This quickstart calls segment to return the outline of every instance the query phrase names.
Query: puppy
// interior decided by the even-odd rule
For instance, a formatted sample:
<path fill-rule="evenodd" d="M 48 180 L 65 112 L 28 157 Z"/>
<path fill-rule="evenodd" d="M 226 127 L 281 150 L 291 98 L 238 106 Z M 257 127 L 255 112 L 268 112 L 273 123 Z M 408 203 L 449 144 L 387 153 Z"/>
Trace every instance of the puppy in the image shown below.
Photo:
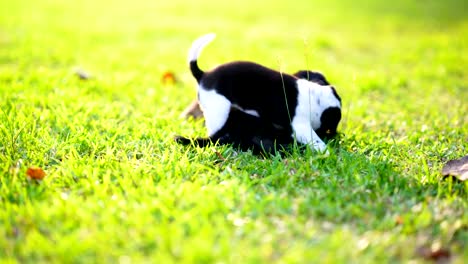
<path fill-rule="evenodd" d="M 293 138 L 283 129 L 277 128 L 255 116 L 247 114 L 235 108 L 231 108 L 230 114 L 221 134 L 223 134 L 216 143 L 221 144 L 228 144 L 245 151 L 250 150 L 255 154 L 272 154 L 279 150 L 284 150 L 288 148 L 290 144 L 294 142 Z M 293 75 L 299 78 L 311 81 L 321 85 L 330 85 L 324 75 L 319 72 L 303 70 L 297 72 Z M 200 108 L 197 100 L 194 100 L 186 109 L 181 116 L 185 117 L 202 118 L 203 114 Z M 333 138 L 336 133 L 336 126 L 327 126 L 333 129 L 325 129 L 326 125 L 322 125 L 320 129 L 317 134 L 322 140 Z M 210 145 L 213 143 L 209 138 L 200 138 L 193 140 L 197 145 L 202 147 Z M 327 109 L 321 117 L 322 124 L 326 124 L 327 120 L 339 120 L 340 116 L 326 116 Z M 190 144 L 192 140 L 178 136 L 175 140 L 183 144 Z"/>
<path fill-rule="evenodd" d="M 295 139 L 300 143 L 309 145 L 313 149 L 323 152 L 326 151 L 326 146 L 314 130 L 319 130 L 329 134 L 336 133 L 336 128 L 341 118 L 341 100 L 332 86 L 315 83 L 273 70 L 252 62 L 238 61 L 224 64 L 206 73 L 198 67 L 197 60 L 203 48 L 214 39 L 215 34 L 208 34 L 194 41 L 189 51 L 189 62 L 191 71 L 198 83 L 198 99 L 204 115 L 209 138 L 194 140 L 196 144 L 203 146 L 207 142 L 223 142 L 227 136 L 228 140 L 235 140 L 238 135 L 231 136 L 232 132 L 244 128 L 243 124 L 234 124 L 228 119 L 235 120 L 242 111 L 242 118 L 246 117 L 245 114 L 256 117 L 255 122 L 268 128 L 264 131 L 252 131 L 261 135 L 268 134 L 265 138 L 274 140 L 279 139 L 288 142 Z M 176 139 L 179 143 L 186 144 L 190 142 L 187 138 L 177 137 Z M 335 118 L 326 122 L 322 118 L 324 113 Z M 329 84 L 322 75 L 319 79 L 325 84 Z M 307 71 L 299 73 L 309 75 Z M 250 141 L 254 141 L 254 137 L 250 137 Z M 253 123 L 253 127 L 260 128 Z"/>

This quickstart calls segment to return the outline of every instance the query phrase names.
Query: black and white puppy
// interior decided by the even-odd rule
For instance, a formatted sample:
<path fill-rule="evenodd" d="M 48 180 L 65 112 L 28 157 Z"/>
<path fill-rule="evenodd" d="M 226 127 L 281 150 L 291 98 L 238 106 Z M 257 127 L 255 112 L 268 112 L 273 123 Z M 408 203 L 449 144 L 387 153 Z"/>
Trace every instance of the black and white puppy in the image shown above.
<path fill-rule="evenodd" d="M 203 147 L 211 145 L 214 143 L 221 145 L 226 144 L 231 145 L 244 151 L 250 150 L 255 154 L 273 154 L 277 151 L 282 150 L 287 150 L 294 141 L 294 138 L 286 130 L 269 123 L 256 116 L 245 113 L 240 110 L 232 107 L 228 118 L 222 129 L 216 133 L 217 142 L 213 142 L 210 138 L 197 138 L 193 140 L 179 136 L 175 138 L 177 142 L 187 145 L 193 142 L 198 146 Z M 319 72 L 302 70 L 295 73 L 294 76 L 314 82 L 323 85 L 329 85 L 324 75 Z M 328 139 L 334 137 L 336 132 L 329 129 L 325 135 L 317 134 L 322 139 Z M 195 101 L 196 107 L 195 111 L 199 112 L 202 117 L 203 114 L 198 106 L 198 101 Z M 194 109 L 194 102 L 188 108 Z M 339 120 L 339 118 L 333 117 L 333 120 Z"/>
<path fill-rule="evenodd" d="M 215 34 L 207 34 L 194 41 L 189 51 L 189 62 L 191 71 L 198 83 L 198 100 L 202 109 L 209 135 L 206 141 L 219 142 L 226 136 L 226 131 L 232 130 L 230 119 L 234 120 L 233 114 L 251 115 L 267 127 L 266 133 L 281 131 L 277 138 L 296 139 L 299 143 L 308 144 L 311 148 L 322 152 L 326 151 L 326 146 L 315 131 L 324 131 L 325 134 L 336 133 L 336 128 L 341 118 L 341 101 L 334 88 L 330 86 L 324 77 L 316 76 L 312 74 L 311 78 L 317 77 L 324 85 L 291 75 L 282 73 L 251 62 L 237 61 L 221 65 L 209 72 L 204 72 L 198 67 L 197 60 L 203 48 L 214 39 Z M 187 144 L 187 138 L 179 137 L 175 139 L 180 143 Z M 203 145 L 203 139 L 197 139 L 197 144 Z M 305 71 L 301 73 L 308 77 L 311 72 Z M 323 113 L 332 118 L 323 119 Z M 267 137 L 275 140 L 275 136 Z M 260 133 L 265 135 L 265 130 Z"/>

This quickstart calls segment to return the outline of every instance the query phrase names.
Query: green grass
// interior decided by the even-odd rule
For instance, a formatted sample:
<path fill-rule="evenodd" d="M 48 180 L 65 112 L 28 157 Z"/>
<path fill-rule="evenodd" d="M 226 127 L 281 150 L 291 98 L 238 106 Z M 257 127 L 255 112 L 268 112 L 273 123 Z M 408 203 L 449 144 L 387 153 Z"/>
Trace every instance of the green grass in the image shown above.
<path fill-rule="evenodd" d="M 52 1 L 0 0 L 0 263 L 185 262 L 205 263 L 214 262 L 237 263 L 279 262 L 368 263 L 423 261 L 419 248 L 442 248 L 450 251 L 452 262 L 461 263 L 468 261 L 468 184 L 441 178 L 440 171 L 446 161 L 468 154 L 468 4 L 462 0 L 435 1 L 339 1 L 237 1 L 233 3 L 206 0 L 192 1 Z M 218 38 L 203 53 L 200 64 L 206 69 L 231 60 L 246 59 L 289 72 L 307 68 L 322 70 L 335 85 L 343 100 L 343 119 L 339 128 L 342 136 L 327 159 L 310 152 L 261 158 L 226 147 L 186 148 L 172 143 L 172 135 L 203 136 L 206 132 L 202 123 L 180 119 L 178 115 L 195 96 L 195 83 L 186 66 L 186 54 L 192 40 L 206 32 L 217 32 Z M 26 169 L 34 166 L 42 167 L 48 174 L 41 183 L 26 179 Z M 176 74 L 176 85 L 162 85 L 160 78 L 167 70 Z M 74 73 L 76 68 L 84 69 L 94 76 L 89 80 L 79 80 Z"/>

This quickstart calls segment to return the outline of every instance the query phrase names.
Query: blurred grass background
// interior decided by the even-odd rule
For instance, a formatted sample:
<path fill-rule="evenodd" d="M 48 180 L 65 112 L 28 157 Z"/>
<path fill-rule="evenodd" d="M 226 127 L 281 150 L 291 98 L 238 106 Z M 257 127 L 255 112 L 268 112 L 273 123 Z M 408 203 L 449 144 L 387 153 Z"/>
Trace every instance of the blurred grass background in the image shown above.
<path fill-rule="evenodd" d="M 25 263 L 50 262 L 62 263 L 117 262 L 311 262 L 399 262 L 428 260 L 419 248 L 442 248 L 450 252 L 455 262 L 466 262 L 467 184 L 441 180 L 439 171 L 446 161 L 467 154 L 468 48 L 468 2 L 461 0 L 435 1 L 396 0 L 391 2 L 371 0 L 343 1 L 248 1 L 224 2 L 208 0 L 194 1 L 122 1 L 0 0 L 0 148 L 1 152 L 0 199 L 0 261 Z M 196 36 L 215 31 L 219 37 L 203 53 L 199 62 L 205 70 L 230 60 L 250 60 L 288 72 L 307 68 L 321 70 L 337 88 L 343 99 L 343 120 L 339 129 L 344 134 L 339 148 L 326 160 L 296 153 L 284 160 L 279 158 L 260 159 L 248 153 L 236 154 L 231 148 L 185 149 L 170 141 L 173 134 L 204 135 L 202 123 L 178 119 L 178 115 L 195 96 L 194 81 L 186 66 L 187 50 Z M 48 175 L 40 184 L 27 180 L 24 174 L 29 166 L 41 166 Z M 175 85 L 160 83 L 165 72 L 173 72 L 177 79 Z M 90 81 L 79 80 L 74 72 L 80 68 L 92 75 Z M 220 162 L 214 150 L 227 157 L 227 161 Z"/>

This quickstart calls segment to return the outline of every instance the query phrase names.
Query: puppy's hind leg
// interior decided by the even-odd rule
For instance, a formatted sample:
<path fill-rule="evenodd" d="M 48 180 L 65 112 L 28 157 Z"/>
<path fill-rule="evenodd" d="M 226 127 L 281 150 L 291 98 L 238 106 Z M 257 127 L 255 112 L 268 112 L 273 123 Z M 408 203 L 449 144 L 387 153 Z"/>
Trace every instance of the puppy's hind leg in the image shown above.
<path fill-rule="evenodd" d="M 231 107 L 231 102 L 224 96 L 220 94 L 213 90 L 207 90 L 200 86 L 199 91 L 199 102 L 202 108 L 205 119 L 205 124 L 207 128 L 209 136 L 212 137 L 224 127 L 228 119 Z"/>

